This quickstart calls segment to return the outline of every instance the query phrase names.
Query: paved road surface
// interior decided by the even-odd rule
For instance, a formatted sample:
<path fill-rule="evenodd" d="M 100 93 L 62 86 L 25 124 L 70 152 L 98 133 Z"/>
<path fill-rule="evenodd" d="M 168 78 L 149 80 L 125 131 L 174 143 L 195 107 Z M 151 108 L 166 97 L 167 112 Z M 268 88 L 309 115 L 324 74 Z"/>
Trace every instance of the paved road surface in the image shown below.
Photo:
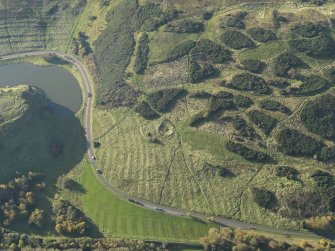
<path fill-rule="evenodd" d="M 92 167 L 96 173 L 96 177 L 100 183 L 118 197 L 124 200 L 130 199 L 127 194 L 111 185 L 104 177 L 102 173 L 97 172 L 99 169 L 98 165 L 93 157 L 94 155 L 93 146 L 91 140 L 91 122 L 92 100 L 92 84 L 89 77 L 88 72 L 84 66 L 75 58 L 59 51 L 33 51 L 29 52 L 7 55 L 0 58 L 4 60 L 20 58 L 27 56 L 39 56 L 47 55 L 51 53 L 60 57 L 74 64 L 80 73 L 82 78 L 85 90 L 85 101 L 86 99 L 84 110 L 84 128 L 86 132 L 85 136 L 87 141 L 87 157 L 92 164 Z M 254 230 L 279 234 L 281 234 L 293 237 L 300 237 L 304 238 L 317 237 L 319 236 L 311 232 L 304 231 L 304 232 L 293 231 L 280 229 L 267 227 L 254 224 L 245 223 L 240 221 L 215 217 L 214 221 L 219 224 L 226 226 L 248 230 Z M 158 204 L 142 199 L 132 197 L 138 206 L 144 207 L 150 210 L 159 211 L 156 209 L 161 209 L 161 212 L 164 213 L 182 217 L 188 217 L 186 211 Z M 202 219 L 206 219 L 210 216 L 197 213 L 192 213 L 192 216 Z"/>

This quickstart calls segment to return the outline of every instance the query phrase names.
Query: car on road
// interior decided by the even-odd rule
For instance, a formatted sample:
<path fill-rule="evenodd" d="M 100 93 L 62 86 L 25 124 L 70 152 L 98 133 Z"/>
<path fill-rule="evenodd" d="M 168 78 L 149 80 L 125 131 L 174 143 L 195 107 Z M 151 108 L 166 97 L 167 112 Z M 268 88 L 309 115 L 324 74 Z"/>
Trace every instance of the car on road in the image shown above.
<path fill-rule="evenodd" d="M 92 160 L 96 160 L 96 157 L 92 155 L 92 157 L 91 155 Z"/>
<path fill-rule="evenodd" d="M 128 198 L 128 201 L 133 203 L 137 203 L 136 202 L 134 199 L 130 198 Z"/>
<path fill-rule="evenodd" d="M 96 168 L 96 172 L 99 174 L 102 174 L 102 171 L 100 169 Z"/>
<path fill-rule="evenodd" d="M 92 94 L 90 93 L 88 93 L 88 97 L 91 98 L 92 96 Z"/>
<path fill-rule="evenodd" d="M 154 206 L 154 210 L 161 211 L 161 212 L 165 212 L 165 210 L 161 208 L 155 207 Z"/>

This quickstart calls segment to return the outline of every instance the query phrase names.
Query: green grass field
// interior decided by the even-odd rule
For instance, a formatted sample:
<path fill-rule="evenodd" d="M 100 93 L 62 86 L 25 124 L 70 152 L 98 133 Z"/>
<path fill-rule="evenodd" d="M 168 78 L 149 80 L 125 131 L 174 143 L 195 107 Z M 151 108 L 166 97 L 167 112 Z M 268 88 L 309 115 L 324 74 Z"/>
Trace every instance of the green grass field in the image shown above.
<path fill-rule="evenodd" d="M 89 218 L 90 218 L 98 225 L 101 232 L 111 236 L 127 238 L 135 238 L 151 240 L 175 241 L 188 242 L 195 242 L 208 231 L 209 228 L 215 226 L 211 224 L 202 223 L 186 218 L 167 215 L 163 213 L 149 211 L 141 207 L 122 200 L 118 198 L 97 182 L 94 172 L 90 165 L 88 164 L 82 166 L 84 169 L 81 178 L 81 183 L 86 191 L 82 196 L 82 202 L 83 210 Z"/>

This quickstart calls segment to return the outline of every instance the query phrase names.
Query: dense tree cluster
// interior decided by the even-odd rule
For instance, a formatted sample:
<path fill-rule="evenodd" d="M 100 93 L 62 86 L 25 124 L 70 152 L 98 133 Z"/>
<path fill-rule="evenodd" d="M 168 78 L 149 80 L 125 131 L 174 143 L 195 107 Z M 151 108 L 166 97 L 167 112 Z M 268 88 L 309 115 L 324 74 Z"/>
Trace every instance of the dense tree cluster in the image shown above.
<path fill-rule="evenodd" d="M 44 223 L 44 211 L 40 209 L 36 208 L 31 214 L 28 221 L 29 225 L 32 225 L 40 228 L 43 227 Z"/>
<path fill-rule="evenodd" d="M 167 32 L 186 33 L 199 33 L 204 31 L 204 27 L 205 27 L 203 23 L 199 21 L 190 20 L 186 19 L 182 19 L 184 20 L 178 20 L 171 22 L 165 26 L 165 31 Z"/>
<path fill-rule="evenodd" d="M 299 173 L 295 168 L 288 166 L 280 166 L 276 167 L 276 176 L 280 177 L 284 177 L 288 179 L 289 180 L 296 180 L 299 174 Z"/>
<path fill-rule="evenodd" d="M 231 121 L 234 128 L 238 133 L 238 135 L 243 137 L 245 138 L 254 139 L 258 136 L 254 128 L 249 125 L 246 120 L 241 117 L 237 115 L 238 116 L 231 117 L 230 120 Z"/>
<path fill-rule="evenodd" d="M 248 13 L 244 11 L 239 11 L 239 12 L 227 15 L 225 22 L 224 21 L 223 25 L 228 27 L 244 29 L 245 28 L 245 24 L 244 21 L 245 17 Z"/>
<path fill-rule="evenodd" d="M 249 98 L 249 97 L 242 95 L 235 95 L 233 100 L 236 106 L 242 108 L 246 108 L 250 107 L 253 103 L 252 99 Z"/>
<path fill-rule="evenodd" d="M 221 37 L 222 42 L 224 43 L 228 46 L 234 49 L 250 48 L 251 47 L 255 46 L 255 43 L 247 36 L 241 32 L 232 30 L 228 30 L 223 33 Z"/>
<path fill-rule="evenodd" d="M 259 42 L 265 43 L 266 42 L 277 39 L 277 37 L 275 33 L 273 31 L 259 27 L 254 27 L 256 28 L 251 28 L 247 30 L 247 33 L 255 40 Z"/>
<path fill-rule="evenodd" d="M 313 57 L 329 57 L 334 55 L 335 42 L 333 38 L 332 37 L 328 35 L 323 34 L 314 38 L 296 39 L 290 41 L 290 47 L 298 51 L 306 53 L 306 55 Z"/>
<path fill-rule="evenodd" d="M 252 59 L 246 59 L 242 61 L 241 62 L 242 66 L 243 64 L 244 69 L 249 71 L 253 73 L 261 73 L 264 69 L 266 65 L 266 64 L 260 60 Z"/>
<path fill-rule="evenodd" d="M 67 202 L 60 200 L 54 200 L 52 205 L 53 211 L 53 212 L 56 216 L 56 221 L 55 230 L 56 230 L 58 234 L 63 235 L 80 236 L 84 235 L 87 231 L 87 223 L 82 213 L 77 209 L 72 206 Z"/>
<path fill-rule="evenodd" d="M 335 100 L 334 96 L 328 94 L 317 98 L 317 99 L 308 102 L 304 107 L 301 112 L 300 118 L 304 125 L 311 131 L 319 135 L 327 138 L 331 138 L 335 136 L 335 109 L 334 111 L 335 104 Z"/>
<path fill-rule="evenodd" d="M 212 113 L 222 109 L 229 109 L 234 107 L 234 104 L 232 100 L 233 99 L 233 95 L 230 93 L 223 91 L 222 91 L 215 95 L 213 95 L 210 99 L 210 106 L 209 110 L 211 114 Z"/>
<path fill-rule="evenodd" d="M 163 61 L 164 62 L 170 62 L 180 58 L 184 56 L 188 55 L 191 50 L 196 44 L 196 42 L 192 40 L 188 40 L 179 44 L 175 47 L 173 49 L 169 54 Z"/>
<path fill-rule="evenodd" d="M 50 54 L 48 55 L 43 57 L 43 59 L 47 62 L 51 64 L 55 64 L 64 65 L 69 64 L 69 62 L 57 56 L 57 55 Z"/>
<path fill-rule="evenodd" d="M 324 171 L 318 170 L 311 175 L 311 178 L 314 180 L 318 187 L 325 188 L 332 187 L 334 184 L 334 180 L 333 176 L 329 173 Z"/>
<path fill-rule="evenodd" d="M 303 82 L 299 87 L 295 88 L 291 87 L 288 92 L 291 94 L 298 95 L 308 95 L 319 92 L 323 91 L 329 87 L 329 82 L 325 79 L 319 76 L 315 75 L 312 75 L 305 78 Z"/>
<path fill-rule="evenodd" d="M 293 27 L 291 30 L 292 31 L 297 34 L 304 37 L 309 38 L 315 37 L 323 34 L 326 30 L 326 26 L 320 23 L 306 22 L 305 23 L 299 24 Z"/>
<path fill-rule="evenodd" d="M 268 94 L 271 90 L 264 79 L 255 75 L 248 73 L 242 73 L 234 76 L 229 85 L 229 87 L 242 91 L 249 91 L 253 92 L 257 94 Z"/>
<path fill-rule="evenodd" d="M 90 43 L 89 44 L 88 39 L 89 37 L 83 32 L 78 32 L 78 37 L 75 41 L 74 39 L 73 52 L 75 55 L 79 55 L 83 57 L 84 57 L 88 55 L 93 52 Z"/>
<path fill-rule="evenodd" d="M 165 112 L 168 110 L 169 106 L 173 101 L 173 100 L 185 91 L 184 89 L 176 88 L 170 88 L 172 89 L 168 89 L 162 90 L 148 94 L 147 98 L 147 102 L 151 105 L 152 108 L 159 112 Z"/>
<path fill-rule="evenodd" d="M 269 190 L 257 188 L 258 187 L 254 187 L 250 190 L 252 191 L 253 200 L 261 207 L 268 209 L 273 209 L 275 208 L 277 204 L 277 200 L 275 194 Z"/>
<path fill-rule="evenodd" d="M 330 146 L 332 147 L 323 147 L 317 157 L 318 157 L 318 160 L 325 162 L 333 161 L 335 158 L 335 146 Z"/>
<path fill-rule="evenodd" d="M 287 77 L 290 69 L 304 67 L 305 65 L 305 63 L 300 59 L 294 55 L 289 53 L 283 53 L 279 55 L 279 56 L 275 58 L 274 63 L 274 71 L 277 76 L 282 77 Z"/>
<path fill-rule="evenodd" d="M 191 52 L 191 56 L 193 60 L 205 61 L 209 61 L 213 63 L 224 63 L 230 60 L 231 58 L 231 52 L 227 49 L 211 40 L 207 39 L 202 39 L 197 42 L 197 43 L 195 47 L 193 48 Z"/>
<path fill-rule="evenodd" d="M 7 226 L 11 225 L 16 219 L 20 217 L 30 222 L 28 216 L 29 214 L 32 220 L 34 218 L 35 202 L 35 195 L 33 191 L 37 186 L 44 188 L 45 185 L 38 185 L 43 183 L 41 175 L 35 173 L 29 172 L 27 176 L 23 175 L 19 175 L 13 180 L 12 180 L 6 184 L 0 184 L 0 215 L 2 225 Z M 40 224 L 36 221 L 32 221 L 31 224 L 38 226 L 42 225 L 42 223 Z"/>
<path fill-rule="evenodd" d="M 269 157 L 264 153 L 250 148 L 240 143 L 233 142 L 231 141 L 227 141 L 225 144 L 226 149 L 232 152 L 241 156 L 247 160 L 251 161 L 260 162 L 266 161 Z"/>
<path fill-rule="evenodd" d="M 134 111 L 140 115 L 144 118 L 149 120 L 150 119 L 154 119 L 159 117 L 159 114 L 152 109 L 147 102 L 143 101 L 141 101 L 135 106 Z"/>
<path fill-rule="evenodd" d="M 286 114 L 290 114 L 291 112 L 291 111 L 288 107 L 277 101 L 267 99 L 265 100 L 261 100 L 259 104 L 260 108 L 271 111 L 278 111 Z"/>
<path fill-rule="evenodd" d="M 279 121 L 275 118 L 263 112 L 256 110 L 255 110 L 248 112 L 247 115 L 252 122 L 258 127 L 266 134 L 269 135 L 278 122 Z"/>
<path fill-rule="evenodd" d="M 149 44 L 148 36 L 146 33 L 142 33 L 139 38 L 138 41 L 138 48 L 136 52 L 135 58 L 134 71 L 138 74 L 140 74 L 144 72 L 147 66 L 148 61 L 149 47 L 148 42 Z"/>
<path fill-rule="evenodd" d="M 209 78 L 212 77 L 216 76 L 218 73 L 218 71 L 213 65 L 206 63 L 201 64 L 196 61 L 192 60 L 191 60 L 189 64 L 189 79 L 191 83 L 197 83 Z"/>
<path fill-rule="evenodd" d="M 288 155 L 297 156 L 306 156 L 313 157 L 313 155 L 318 153 L 323 145 L 323 143 L 294 129 L 282 129 L 277 136 L 278 148 L 280 151 Z"/>

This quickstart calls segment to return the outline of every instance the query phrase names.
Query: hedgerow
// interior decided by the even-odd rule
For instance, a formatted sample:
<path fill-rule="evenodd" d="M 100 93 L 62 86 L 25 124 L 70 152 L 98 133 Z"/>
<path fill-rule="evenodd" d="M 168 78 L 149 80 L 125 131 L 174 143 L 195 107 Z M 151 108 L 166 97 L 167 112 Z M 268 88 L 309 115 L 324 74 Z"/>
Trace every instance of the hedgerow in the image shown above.
<path fill-rule="evenodd" d="M 253 92 L 257 94 L 268 94 L 272 91 L 271 90 L 263 78 L 257 76 L 249 73 L 242 73 L 234 76 L 229 85 L 229 87 L 242 91 L 249 91 Z"/>
<path fill-rule="evenodd" d="M 335 137 L 335 108 L 334 110 L 335 104 L 335 100 L 334 96 L 330 95 L 324 95 L 312 101 L 309 101 L 303 108 L 301 112 L 300 118 L 303 123 L 307 129 L 323 137 L 330 138 Z"/>
<path fill-rule="evenodd" d="M 208 39 L 201 39 L 192 50 L 190 54 L 193 60 L 207 61 L 211 61 L 213 63 L 224 63 L 230 60 L 231 60 L 231 52 L 227 49 L 220 45 Z"/>
<path fill-rule="evenodd" d="M 314 38 L 304 39 L 299 39 L 291 40 L 289 43 L 291 47 L 292 48 L 300 52 L 305 52 L 308 56 L 320 58 L 326 57 L 330 57 L 334 55 L 335 42 L 332 37 L 328 35 L 323 34 Z"/>
<path fill-rule="evenodd" d="M 195 83 L 200 82 L 208 78 L 216 76 L 218 73 L 217 69 L 213 66 L 209 64 L 205 63 L 206 64 L 200 64 L 197 62 L 193 60 L 191 60 L 189 64 L 189 79 L 191 83 Z"/>
<path fill-rule="evenodd" d="M 288 75 L 288 71 L 293 68 L 297 68 L 305 66 L 305 63 L 300 59 L 294 55 L 289 53 L 283 53 L 274 59 L 274 71 L 277 76 L 282 77 L 287 77 Z"/>
<path fill-rule="evenodd" d="M 326 27 L 320 23 L 306 22 L 305 23 L 299 24 L 293 27 L 291 30 L 292 31 L 297 34 L 304 37 L 309 38 L 315 37 L 321 35 L 326 31 Z"/>
<path fill-rule="evenodd" d="M 159 117 L 159 113 L 158 115 L 145 101 L 141 101 L 134 109 L 134 111 L 146 119 L 153 119 Z"/>
<path fill-rule="evenodd" d="M 277 101 L 271 100 L 262 100 L 260 103 L 260 108 L 271 111 L 279 111 L 286 114 L 290 114 L 291 112 L 291 110 L 286 106 Z"/>
<path fill-rule="evenodd" d="M 288 155 L 295 156 L 302 156 L 313 157 L 313 155 L 318 153 L 323 145 L 323 143 L 294 129 L 282 129 L 277 136 L 278 148 L 280 151 Z"/>
<path fill-rule="evenodd" d="M 276 125 L 278 122 L 279 121 L 275 118 L 263 112 L 255 110 L 248 112 L 247 115 L 252 122 L 258 127 L 266 134 L 269 135 L 272 130 Z"/>
<path fill-rule="evenodd" d="M 267 160 L 269 158 L 268 157 L 265 153 L 258 151 L 255 150 L 245 146 L 243 144 L 230 141 L 227 141 L 225 144 L 226 149 L 232 152 L 241 156 L 247 160 L 252 161 L 259 162 L 263 162 Z"/>
<path fill-rule="evenodd" d="M 258 27 L 254 27 L 256 28 L 251 28 L 247 30 L 247 33 L 255 40 L 259 42 L 265 43 L 266 42 L 277 39 L 277 37 L 275 33 L 273 31 L 266 29 Z"/>
<path fill-rule="evenodd" d="M 311 75 L 311 76 L 306 77 L 303 83 L 297 88 L 290 88 L 289 93 L 292 94 L 299 95 L 303 95 L 312 94 L 317 92 L 324 91 L 328 86 L 329 88 L 329 82 L 323 78 L 322 78 L 319 76 L 315 75 Z"/>
<path fill-rule="evenodd" d="M 196 42 L 192 40 L 188 40 L 179 44 L 175 47 L 173 49 L 166 58 L 163 62 L 170 62 L 180 58 L 184 56 L 188 55 L 191 50 L 196 44 Z"/>
<path fill-rule="evenodd" d="M 138 40 L 138 48 L 135 57 L 134 71 L 138 74 L 140 74 L 144 72 L 147 66 L 148 59 L 149 47 L 148 43 L 149 43 L 148 37 L 146 33 L 143 33 Z"/>
<path fill-rule="evenodd" d="M 224 32 L 222 36 L 221 35 L 221 40 L 228 46 L 234 49 L 250 48 L 251 47 L 255 46 L 255 43 L 248 37 L 244 34 L 238 31 L 233 31 L 229 30 L 225 32 Z"/>
<path fill-rule="evenodd" d="M 169 106 L 174 99 L 180 94 L 185 91 L 184 89 L 176 88 L 170 88 L 172 89 L 159 90 L 161 91 L 154 92 L 148 95 L 147 97 L 147 101 L 151 106 L 153 108 L 157 111 L 160 112 L 166 112 Z"/>
<path fill-rule="evenodd" d="M 266 65 L 266 64 L 260 60 L 250 59 L 246 59 L 242 61 L 241 60 L 241 64 L 245 67 L 243 68 L 253 73 L 261 73 L 264 69 Z"/>
<path fill-rule="evenodd" d="M 189 20 L 184 19 L 182 20 L 177 20 L 170 23 L 166 25 L 165 30 L 167 32 L 186 33 L 199 33 L 204 31 L 204 25 L 203 23 L 199 21 Z"/>

